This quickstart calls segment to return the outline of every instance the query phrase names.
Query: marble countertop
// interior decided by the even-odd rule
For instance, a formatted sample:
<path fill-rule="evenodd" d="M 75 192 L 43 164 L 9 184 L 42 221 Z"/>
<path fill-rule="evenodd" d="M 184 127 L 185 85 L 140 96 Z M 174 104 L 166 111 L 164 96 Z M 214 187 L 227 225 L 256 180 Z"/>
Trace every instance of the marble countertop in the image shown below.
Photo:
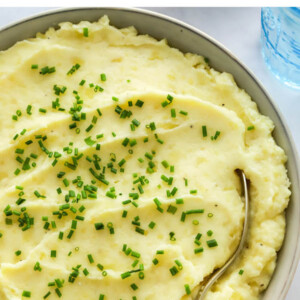
<path fill-rule="evenodd" d="M 260 50 L 260 8 L 148 8 L 151 10 L 165 14 L 176 18 L 196 27 L 214 38 L 220 42 L 226 47 L 246 65 L 247 65 L 263 84 L 281 111 L 292 134 L 299 153 L 300 151 L 300 91 L 293 90 L 281 84 L 270 72 L 263 61 Z M 8 24 L 21 18 L 49 9 L 44 7 L 11 8 L 7 8 L 0 7 L 0 27 Z M 296 284 L 300 282 L 300 268 L 298 265 L 298 270 L 288 294 L 285 300 L 300 300 L 300 284 Z"/>

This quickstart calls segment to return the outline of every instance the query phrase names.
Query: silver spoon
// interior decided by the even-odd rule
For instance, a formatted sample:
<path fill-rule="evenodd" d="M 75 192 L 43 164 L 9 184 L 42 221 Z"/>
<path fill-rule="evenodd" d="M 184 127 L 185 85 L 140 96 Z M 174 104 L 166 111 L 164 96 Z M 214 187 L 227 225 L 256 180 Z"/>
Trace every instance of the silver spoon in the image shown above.
<path fill-rule="evenodd" d="M 238 169 L 239 170 L 236 170 L 242 182 L 243 186 L 244 197 L 245 207 L 245 216 L 242 234 L 239 245 L 238 246 L 236 250 L 233 254 L 228 260 L 221 268 L 217 269 L 204 285 L 201 286 L 199 291 L 195 299 L 196 300 L 204 300 L 205 296 L 208 291 L 212 286 L 222 275 L 236 259 L 240 254 L 244 246 L 247 235 L 249 219 L 249 201 L 247 181 L 246 177 L 243 171 Z"/>

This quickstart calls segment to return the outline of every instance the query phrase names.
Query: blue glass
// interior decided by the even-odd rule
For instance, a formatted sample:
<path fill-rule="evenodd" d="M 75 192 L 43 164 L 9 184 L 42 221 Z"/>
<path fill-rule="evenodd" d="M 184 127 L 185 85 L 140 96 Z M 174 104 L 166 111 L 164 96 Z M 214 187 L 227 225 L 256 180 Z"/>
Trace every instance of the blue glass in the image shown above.
<path fill-rule="evenodd" d="M 261 24 L 262 28 L 261 32 L 262 54 L 267 65 L 277 78 L 287 85 L 300 90 L 300 8 L 292 7 L 286 7 L 284 8 L 262 8 L 261 13 Z"/>

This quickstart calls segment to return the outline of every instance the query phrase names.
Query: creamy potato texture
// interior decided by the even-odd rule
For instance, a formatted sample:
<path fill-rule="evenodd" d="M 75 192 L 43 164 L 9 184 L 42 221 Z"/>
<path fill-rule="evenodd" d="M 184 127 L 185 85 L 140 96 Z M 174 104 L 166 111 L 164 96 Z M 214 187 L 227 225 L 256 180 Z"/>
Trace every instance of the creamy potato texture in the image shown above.
<path fill-rule="evenodd" d="M 273 122 L 258 112 L 256 105 L 244 91 L 238 88 L 230 74 L 218 72 L 211 68 L 203 57 L 192 54 L 185 54 L 168 46 L 165 40 L 158 41 L 148 36 L 138 34 L 134 28 L 117 29 L 111 26 L 106 16 L 95 23 L 83 22 L 77 25 L 63 22 L 58 30 L 51 29 L 35 38 L 20 42 L 11 48 L 0 53 L 0 127 L 1 131 L 0 148 L 0 265 L 0 299 L 124 299 L 192 299 L 204 278 L 226 262 L 238 245 L 244 220 L 244 206 L 239 178 L 234 171 L 242 168 L 250 181 L 251 213 L 251 224 L 246 246 L 241 256 L 207 294 L 207 299 L 258 299 L 260 294 L 267 286 L 276 264 L 276 254 L 282 245 L 285 229 L 284 210 L 288 204 L 289 182 L 284 165 L 286 157 L 282 149 L 276 145 L 271 135 Z"/>

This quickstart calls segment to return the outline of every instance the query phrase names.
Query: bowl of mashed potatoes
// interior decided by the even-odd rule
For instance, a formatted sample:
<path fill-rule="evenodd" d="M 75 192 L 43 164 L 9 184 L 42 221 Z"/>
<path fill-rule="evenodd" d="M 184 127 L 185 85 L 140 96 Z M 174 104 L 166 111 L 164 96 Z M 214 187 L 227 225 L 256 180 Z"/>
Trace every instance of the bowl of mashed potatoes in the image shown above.
<path fill-rule="evenodd" d="M 200 285 L 217 269 L 223 266 L 235 251 L 240 239 L 244 220 L 244 205 L 240 181 L 234 170 L 243 169 L 249 182 L 250 204 L 250 225 L 246 244 L 241 255 L 206 295 L 206 299 L 284 299 L 297 266 L 299 255 L 299 168 L 294 144 L 279 112 L 263 88 L 250 71 L 219 43 L 193 27 L 162 15 L 138 9 L 84 8 L 58 10 L 44 13 L 8 26 L 0 31 L 0 137 L 0 237 L 0 298 L 4 300 L 19 299 L 129 299 L 141 300 L 154 299 L 194 299 Z"/>

